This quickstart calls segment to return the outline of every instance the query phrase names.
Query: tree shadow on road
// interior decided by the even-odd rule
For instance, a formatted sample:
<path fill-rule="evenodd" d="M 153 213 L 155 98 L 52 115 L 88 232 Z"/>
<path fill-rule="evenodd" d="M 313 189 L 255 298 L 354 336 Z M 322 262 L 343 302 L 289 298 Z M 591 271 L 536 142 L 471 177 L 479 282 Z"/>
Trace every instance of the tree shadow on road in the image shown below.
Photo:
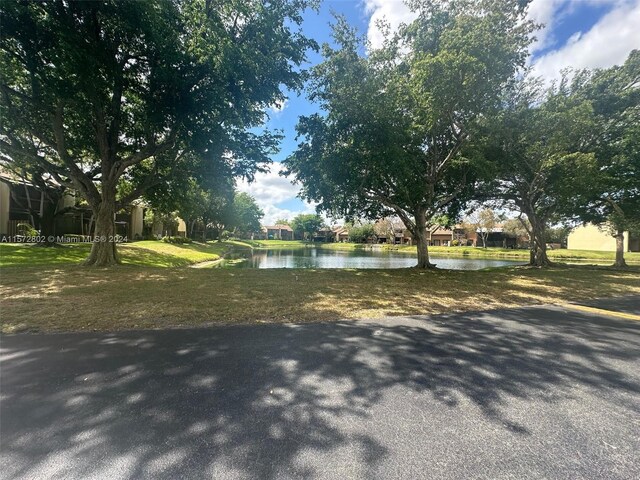
<path fill-rule="evenodd" d="M 391 390 L 401 387 L 455 414 L 461 402 L 471 403 L 484 418 L 516 436 L 529 436 L 528 426 L 504 413 L 506 403 L 513 399 L 535 399 L 553 403 L 569 399 L 578 387 L 608 397 L 622 408 L 640 413 L 631 400 L 640 392 L 640 385 L 619 365 L 637 361 L 640 356 L 640 325 L 632 322 L 596 319 L 584 314 L 568 313 L 550 323 L 547 309 L 530 309 L 502 312 L 499 320 L 486 314 L 442 315 L 426 321 L 419 318 L 397 321 L 328 323 L 324 324 L 241 326 L 208 329 L 64 335 L 5 337 L 2 348 L 2 423 L 4 478 L 36 478 L 44 472 L 64 478 L 178 478 L 182 477 L 239 478 L 314 477 L 317 466 L 305 460 L 309 455 L 332 455 L 338 448 L 347 449 L 362 476 L 370 478 L 390 454 L 390 446 L 371 434 L 349 427 L 351 419 L 370 420 L 371 411 Z"/>

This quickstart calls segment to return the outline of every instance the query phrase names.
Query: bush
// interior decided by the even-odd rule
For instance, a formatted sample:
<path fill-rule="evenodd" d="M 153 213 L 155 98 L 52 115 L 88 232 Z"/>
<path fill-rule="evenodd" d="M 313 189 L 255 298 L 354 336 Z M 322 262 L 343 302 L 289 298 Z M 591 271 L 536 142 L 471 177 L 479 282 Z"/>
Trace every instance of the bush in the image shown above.
<path fill-rule="evenodd" d="M 225 230 L 221 232 L 220 237 L 221 240 L 227 240 L 231 238 L 232 236 L 232 232 Z"/>
<path fill-rule="evenodd" d="M 39 231 L 37 230 L 28 223 L 18 223 L 17 226 L 20 231 L 20 234 L 27 237 L 36 237 L 39 235 Z"/>
<path fill-rule="evenodd" d="M 349 237 L 349 241 L 356 243 L 366 243 L 370 239 L 375 238 L 375 232 L 373 224 L 363 224 L 365 225 L 351 227 L 348 233 Z"/>
<path fill-rule="evenodd" d="M 451 246 L 460 246 L 461 244 L 461 242 L 459 240 L 455 239 L 453 241 L 452 239 Z"/>
<path fill-rule="evenodd" d="M 173 244 L 185 244 L 192 243 L 191 239 L 187 237 L 177 236 L 166 236 L 162 238 L 162 242 Z"/>

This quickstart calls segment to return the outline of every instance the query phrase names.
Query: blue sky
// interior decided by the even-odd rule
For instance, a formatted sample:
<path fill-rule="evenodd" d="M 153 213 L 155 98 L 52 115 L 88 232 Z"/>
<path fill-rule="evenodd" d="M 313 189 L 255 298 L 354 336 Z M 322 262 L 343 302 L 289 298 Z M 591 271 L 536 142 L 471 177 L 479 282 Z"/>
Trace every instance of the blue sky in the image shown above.
<path fill-rule="evenodd" d="M 549 80 L 557 78 L 561 70 L 566 67 L 585 68 L 607 67 L 624 62 L 629 52 L 640 47 L 640 0 L 532 0 L 528 17 L 546 26 L 536 34 L 537 39 L 532 46 L 530 62 L 535 73 Z M 258 175 L 252 185 L 242 181 L 238 188 L 253 195 L 265 213 L 263 223 L 269 224 L 280 218 L 291 218 L 301 212 L 313 212 L 315 207 L 296 198 L 299 188 L 287 179 L 279 176 L 279 163 L 296 148 L 295 126 L 300 115 L 307 115 L 316 111 L 317 107 L 309 102 L 303 93 L 287 92 L 288 99 L 281 109 L 270 109 L 267 128 L 282 130 L 285 137 L 281 145 L 281 151 L 272 158 L 274 162 L 269 173 Z M 384 18 L 394 27 L 411 19 L 411 13 L 401 0 L 324 0 L 318 12 L 306 12 L 303 28 L 306 35 L 313 38 L 319 43 L 330 42 L 332 12 L 344 15 L 349 23 L 366 36 L 374 47 L 380 44 L 381 36 L 375 25 L 377 19 Z M 321 61 L 320 54 L 310 53 L 309 66 Z"/>

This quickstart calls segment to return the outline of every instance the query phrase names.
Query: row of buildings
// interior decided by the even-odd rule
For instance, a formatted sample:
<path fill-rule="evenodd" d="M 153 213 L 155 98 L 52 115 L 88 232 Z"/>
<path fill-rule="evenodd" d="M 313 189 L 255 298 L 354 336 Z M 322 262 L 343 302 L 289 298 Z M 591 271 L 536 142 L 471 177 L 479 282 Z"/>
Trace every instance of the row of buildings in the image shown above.
<path fill-rule="evenodd" d="M 480 240 L 478 234 L 466 232 L 461 226 L 457 226 L 452 229 L 440 228 L 427 234 L 431 246 L 444 246 L 461 245 L 474 246 L 479 245 Z M 403 226 L 395 226 L 393 230 L 389 229 L 388 233 L 379 233 L 369 238 L 366 243 L 409 245 L 413 244 L 413 238 L 410 232 Z M 298 240 L 302 239 L 288 224 L 262 226 L 261 233 L 253 235 L 253 239 L 286 240 Z M 509 248 L 515 248 L 526 245 L 527 239 L 520 238 L 504 233 L 500 226 L 489 233 L 486 242 L 487 246 Z M 349 229 L 343 226 L 336 226 L 320 230 L 313 235 L 313 241 L 320 242 L 347 242 L 349 238 Z"/>
<path fill-rule="evenodd" d="M 616 241 L 607 231 L 594 225 L 589 224 L 574 228 L 568 237 L 566 245 L 552 244 L 550 248 L 565 248 L 579 250 L 616 251 Z M 479 232 L 470 232 L 459 225 L 451 229 L 441 228 L 428 233 L 430 246 L 451 246 L 455 245 L 472 246 L 482 246 L 482 242 Z M 498 225 L 489 232 L 485 241 L 487 247 L 516 248 L 527 248 L 529 241 L 527 237 L 520 237 L 504 232 L 502 226 Z M 301 239 L 288 224 L 264 226 L 259 234 L 254 235 L 254 239 L 285 240 L 292 240 Z M 368 243 L 410 245 L 414 242 L 411 234 L 405 227 L 395 227 L 393 237 L 383 234 L 378 234 L 368 239 Z M 313 237 L 313 241 L 320 242 L 349 242 L 349 230 L 343 225 L 319 230 Z M 640 252 L 640 236 L 625 232 L 624 241 L 624 251 L 635 252 Z"/>

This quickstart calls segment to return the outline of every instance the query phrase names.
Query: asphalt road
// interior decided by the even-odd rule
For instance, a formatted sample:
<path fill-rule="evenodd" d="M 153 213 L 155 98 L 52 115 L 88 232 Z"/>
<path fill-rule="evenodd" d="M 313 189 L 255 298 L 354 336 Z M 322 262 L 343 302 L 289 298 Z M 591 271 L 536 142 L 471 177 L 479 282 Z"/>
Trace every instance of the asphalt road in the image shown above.
<path fill-rule="evenodd" d="M 640 321 L 603 316 L 556 306 L 421 318 L 397 318 L 380 321 L 290 325 L 262 325 L 108 334 L 4 335 L 1 346 L 0 479 L 181 478 L 241 479 L 304 478 L 341 479 L 461 479 L 465 478 L 518 479 L 640 479 Z M 626 312 L 640 311 L 640 296 L 621 302 Z"/>

